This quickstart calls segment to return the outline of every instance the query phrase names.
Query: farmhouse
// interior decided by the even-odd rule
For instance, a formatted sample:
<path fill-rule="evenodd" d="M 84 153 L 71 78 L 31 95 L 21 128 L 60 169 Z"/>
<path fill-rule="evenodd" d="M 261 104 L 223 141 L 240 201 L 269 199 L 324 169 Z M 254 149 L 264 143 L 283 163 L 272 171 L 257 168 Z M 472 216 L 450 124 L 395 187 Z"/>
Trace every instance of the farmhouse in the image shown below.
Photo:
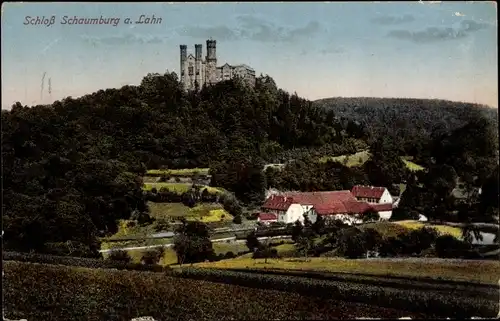
<path fill-rule="evenodd" d="M 313 223 L 315 222 L 319 214 L 327 220 L 333 220 L 338 219 L 348 224 L 361 224 L 364 213 L 373 212 L 378 213 L 381 220 L 386 220 L 390 218 L 392 214 L 392 197 L 385 187 L 373 187 L 355 186 L 352 191 L 347 190 L 322 192 L 287 192 L 280 195 L 270 195 L 262 206 L 262 213 L 259 214 L 258 221 L 265 223 L 275 222 L 292 223 L 298 220 L 303 222 L 305 213 Z"/>
<path fill-rule="evenodd" d="M 358 185 L 353 187 L 351 192 L 358 201 L 364 201 L 370 203 L 379 203 L 381 204 L 392 203 L 393 199 L 387 188 L 383 187 L 363 186 Z"/>

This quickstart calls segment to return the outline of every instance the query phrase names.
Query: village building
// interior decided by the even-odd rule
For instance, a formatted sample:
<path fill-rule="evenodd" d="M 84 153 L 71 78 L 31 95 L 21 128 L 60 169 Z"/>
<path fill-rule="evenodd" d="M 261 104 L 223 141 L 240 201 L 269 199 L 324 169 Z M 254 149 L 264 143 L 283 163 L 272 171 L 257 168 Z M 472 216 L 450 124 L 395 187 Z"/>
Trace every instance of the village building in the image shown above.
<path fill-rule="evenodd" d="M 258 221 L 263 223 L 280 222 L 287 224 L 296 222 L 298 220 L 303 222 L 305 213 L 314 224 L 318 216 L 322 216 L 326 220 L 340 220 L 349 225 L 362 223 L 364 214 L 371 211 L 378 213 L 380 220 L 388 220 L 392 215 L 392 197 L 386 188 L 382 187 L 356 186 L 351 190 L 320 192 L 286 192 L 278 195 L 272 194 L 268 197 L 262 207 L 262 213 L 259 214 Z"/>
<path fill-rule="evenodd" d="M 393 199 L 390 193 L 387 188 L 383 187 L 363 186 L 358 185 L 353 187 L 351 192 L 358 201 L 362 201 L 370 203 L 378 203 L 383 204 L 388 203 L 392 203 Z"/>

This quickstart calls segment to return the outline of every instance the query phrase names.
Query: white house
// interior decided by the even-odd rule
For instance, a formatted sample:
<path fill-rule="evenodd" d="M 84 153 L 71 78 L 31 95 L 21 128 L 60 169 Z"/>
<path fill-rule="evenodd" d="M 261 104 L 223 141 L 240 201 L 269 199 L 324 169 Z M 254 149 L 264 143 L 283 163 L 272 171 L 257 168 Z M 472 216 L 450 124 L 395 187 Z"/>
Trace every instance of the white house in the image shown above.
<path fill-rule="evenodd" d="M 393 198 L 387 188 L 383 187 L 364 186 L 358 185 L 352 188 L 351 192 L 358 201 L 364 201 L 369 203 L 384 204 L 393 203 Z"/>
<path fill-rule="evenodd" d="M 368 188 L 371 190 L 376 190 L 377 192 L 366 193 L 361 189 L 356 190 L 360 200 L 358 200 L 352 192 L 347 190 L 341 191 L 317 192 L 287 192 L 280 195 L 271 194 L 262 206 L 262 212 L 259 216 L 259 221 L 266 222 L 276 221 L 286 223 L 293 223 L 298 220 L 303 222 L 305 213 L 314 224 L 319 214 L 328 220 L 333 220 L 338 219 L 348 224 L 360 224 L 363 220 L 363 215 L 370 211 L 374 211 L 378 213 L 381 220 L 388 220 L 392 214 L 392 198 L 386 188 Z M 275 216 L 267 215 L 271 214 Z"/>
<path fill-rule="evenodd" d="M 310 219 L 314 222 L 317 218 L 310 212 L 312 205 L 305 204 L 301 204 L 296 201 L 291 197 L 280 195 L 271 195 L 266 201 L 262 207 L 263 212 L 265 212 L 260 214 L 273 214 L 277 216 L 277 221 L 285 223 L 293 223 L 298 220 L 302 222 L 304 221 L 304 214 L 308 214 Z"/>

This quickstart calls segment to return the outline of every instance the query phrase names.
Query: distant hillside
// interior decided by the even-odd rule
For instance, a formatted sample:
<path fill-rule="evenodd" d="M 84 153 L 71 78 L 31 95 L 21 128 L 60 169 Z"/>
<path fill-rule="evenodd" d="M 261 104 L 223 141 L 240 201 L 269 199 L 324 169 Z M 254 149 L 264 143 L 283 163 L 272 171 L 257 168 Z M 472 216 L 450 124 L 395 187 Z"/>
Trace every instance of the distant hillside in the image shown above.
<path fill-rule="evenodd" d="M 414 155 L 433 137 L 449 133 L 455 129 L 465 125 L 474 114 L 481 114 L 498 126 L 498 109 L 489 108 L 485 106 L 469 103 L 456 102 L 441 100 L 394 98 L 368 98 L 364 97 L 352 98 L 345 98 L 338 97 L 315 100 L 312 105 L 334 111 L 337 117 L 358 121 L 363 125 L 372 139 L 384 136 L 390 136 L 401 143 L 401 148 L 405 150 L 407 154 Z"/>

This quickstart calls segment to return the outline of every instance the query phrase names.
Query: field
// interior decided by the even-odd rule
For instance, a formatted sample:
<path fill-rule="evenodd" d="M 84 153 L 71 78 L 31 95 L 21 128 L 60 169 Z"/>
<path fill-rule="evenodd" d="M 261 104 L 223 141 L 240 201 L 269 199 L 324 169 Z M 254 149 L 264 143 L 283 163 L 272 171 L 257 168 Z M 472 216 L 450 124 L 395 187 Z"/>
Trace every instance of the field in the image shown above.
<path fill-rule="evenodd" d="M 321 271 L 326 272 L 356 273 L 372 275 L 387 276 L 414 277 L 460 281 L 464 281 L 494 285 L 498 283 L 498 272 L 500 269 L 500 262 L 493 261 L 451 260 L 427 260 L 405 259 L 396 260 L 386 259 L 365 259 L 319 258 L 315 257 L 309 258 L 307 262 L 302 259 L 269 259 L 267 264 L 264 263 L 264 259 L 253 259 L 246 257 L 232 259 L 213 262 L 198 263 L 194 266 L 208 268 L 237 269 L 257 269 L 261 268 L 291 270 Z"/>
<path fill-rule="evenodd" d="M 179 183 L 157 182 L 145 182 L 143 186 L 143 190 L 150 191 L 154 188 L 156 188 L 158 192 L 159 190 L 164 187 L 170 191 L 175 193 L 180 194 L 184 193 L 190 190 L 192 186 L 192 183 Z M 224 192 L 222 189 L 214 187 L 208 186 L 203 186 L 202 189 L 207 189 L 207 191 L 213 194 L 219 193 L 219 194 Z"/>
<path fill-rule="evenodd" d="M 148 170 L 147 173 L 148 176 L 160 176 L 164 175 L 177 176 L 183 176 L 187 177 L 190 176 L 194 176 L 195 174 L 204 175 L 208 175 L 209 171 L 209 168 L 193 168 L 191 169 L 156 169 Z"/>
<path fill-rule="evenodd" d="M 190 208 L 180 203 L 162 203 L 148 202 L 151 212 L 151 216 L 157 219 L 161 218 L 168 219 L 175 217 L 184 217 L 188 220 L 198 220 L 205 223 L 227 221 L 232 221 L 233 217 L 229 213 L 224 210 L 220 204 L 208 204 L 204 203 L 196 206 L 194 208 Z"/>
<path fill-rule="evenodd" d="M 328 157 L 328 156 L 320 158 L 320 162 L 334 161 L 337 162 L 344 163 L 347 157 L 347 167 L 362 166 L 365 162 L 369 160 L 370 156 L 369 151 L 365 150 L 349 155 L 334 156 Z M 405 156 L 401 156 L 402 161 L 403 161 L 408 169 L 412 171 L 419 171 L 425 168 L 411 161 L 411 157 Z"/>
<path fill-rule="evenodd" d="M 445 225 L 425 224 L 421 222 L 409 220 L 405 220 L 407 221 L 401 221 L 393 222 L 408 229 L 418 229 L 424 227 L 431 227 L 437 230 L 439 234 L 443 235 L 448 234 L 453 236 L 458 239 L 462 239 L 462 231 L 461 229 L 457 227 L 453 227 Z"/>
<path fill-rule="evenodd" d="M 99 269 L 7 261 L 4 265 L 5 274 L 3 286 L 4 299 L 3 303 L 5 316 L 16 319 L 65 321 L 70 320 L 128 320 L 142 316 L 151 316 L 157 320 L 224 320 L 277 319 L 283 320 L 316 319 L 352 319 L 356 317 L 370 317 L 397 318 L 405 316 L 426 317 L 421 313 L 413 313 L 361 303 L 344 302 L 333 296 L 310 296 L 293 292 L 289 292 L 166 276 L 162 273 L 131 271 L 121 271 L 113 269 Z"/>

